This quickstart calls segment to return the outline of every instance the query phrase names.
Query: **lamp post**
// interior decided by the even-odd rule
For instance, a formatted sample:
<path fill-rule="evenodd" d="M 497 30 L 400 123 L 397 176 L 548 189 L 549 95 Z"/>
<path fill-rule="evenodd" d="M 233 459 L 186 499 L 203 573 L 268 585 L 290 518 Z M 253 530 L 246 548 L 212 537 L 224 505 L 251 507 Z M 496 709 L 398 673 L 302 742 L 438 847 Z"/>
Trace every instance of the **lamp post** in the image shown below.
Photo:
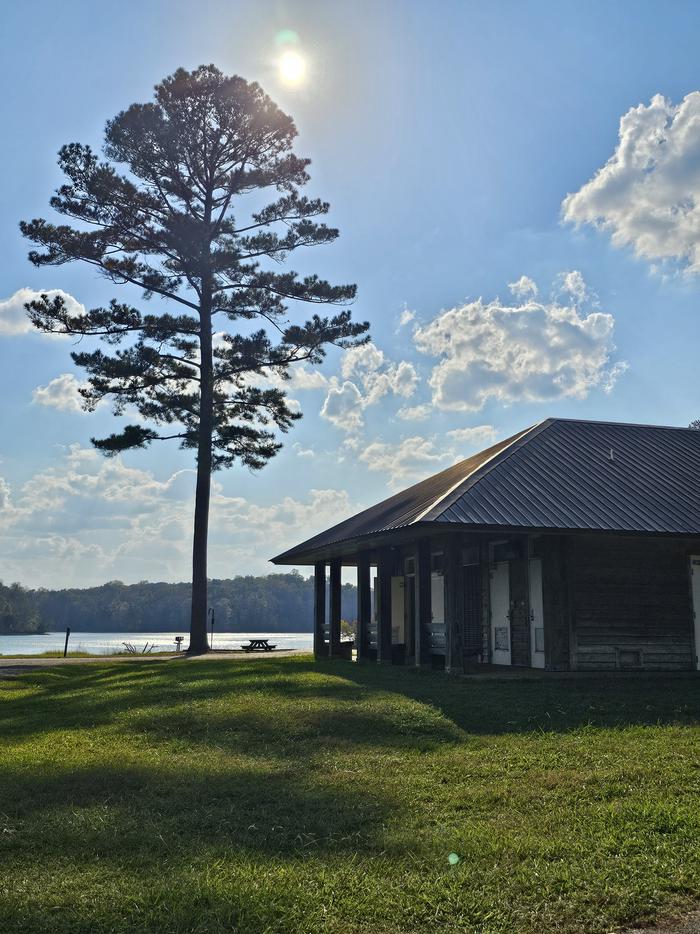
<path fill-rule="evenodd" d="M 210 628 L 211 632 L 210 643 L 210 648 L 213 649 L 213 640 L 215 621 L 215 611 L 213 607 L 209 607 L 210 621 Z"/>

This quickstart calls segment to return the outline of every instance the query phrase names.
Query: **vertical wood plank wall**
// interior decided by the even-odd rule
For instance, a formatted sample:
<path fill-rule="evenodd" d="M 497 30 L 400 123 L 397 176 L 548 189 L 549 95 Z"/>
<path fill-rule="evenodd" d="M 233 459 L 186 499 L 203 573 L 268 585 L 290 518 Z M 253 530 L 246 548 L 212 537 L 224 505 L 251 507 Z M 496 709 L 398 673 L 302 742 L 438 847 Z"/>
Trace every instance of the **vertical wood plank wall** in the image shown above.
<path fill-rule="evenodd" d="M 677 670 L 694 668 L 694 633 L 688 562 L 690 554 L 700 554 L 700 538 L 673 539 L 595 535 L 536 534 L 529 545 L 527 535 L 510 536 L 511 665 L 524 668 L 531 665 L 529 567 L 530 551 L 541 560 L 546 669 L 552 670 L 603 670 L 608 669 Z M 431 550 L 443 548 L 445 577 L 446 669 L 458 672 L 490 659 L 490 550 L 488 536 L 442 536 L 440 541 L 421 539 L 403 548 L 386 547 L 376 553 L 378 576 L 376 653 L 369 630 L 372 624 L 370 553 L 358 555 L 358 659 L 374 657 L 383 664 L 405 660 L 392 648 L 391 576 L 402 573 L 406 556 L 415 556 L 415 596 L 412 618 L 406 620 L 415 643 L 408 660 L 422 666 L 437 662 L 430 648 L 431 602 Z M 326 563 L 315 564 L 314 613 L 314 654 L 335 654 L 339 644 L 340 598 L 340 561 L 330 561 L 330 619 L 326 620 Z M 463 547 L 471 549 L 470 561 L 478 553 L 479 563 L 464 567 Z"/>
<path fill-rule="evenodd" d="M 462 571 L 464 586 L 463 628 L 463 644 L 464 666 L 466 670 L 472 667 L 481 660 L 483 649 L 483 610 L 482 569 L 479 563 L 464 566 Z"/>
<path fill-rule="evenodd" d="M 529 609 L 529 572 L 527 539 L 517 540 L 516 547 L 519 555 L 509 561 L 510 571 L 511 644 L 511 665 L 516 666 L 522 666 L 526 667 L 530 665 L 530 632 Z"/>
<path fill-rule="evenodd" d="M 464 670 L 463 636 L 464 602 L 463 577 L 463 567 L 461 557 L 461 543 L 456 537 L 445 541 L 444 552 L 445 593 L 446 653 L 445 664 L 446 670 L 458 674 Z"/>
<path fill-rule="evenodd" d="M 489 544 L 487 540 L 482 540 L 479 545 L 481 574 L 482 598 L 482 642 L 481 663 L 490 663 L 491 640 L 490 617 L 490 575 L 489 552 Z"/>
<path fill-rule="evenodd" d="M 543 603 L 545 650 L 545 667 L 551 670 L 567 670 L 571 667 L 570 646 L 570 634 L 572 606 L 568 577 L 568 546 L 567 537 L 562 535 L 549 535 L 539 538 L 537 544 L 538 553 L 542 561 Z"/>
<path fill-rule="evenodd" d="M 414 620 L 415 640 L 415 664 L 419 666 L 427 666 L 431 663 L 429 640 L 429 627 L 431 616 L 431 563 L 430 546 L 428 539 L 422 539 L 417 542 L 415 553 L 415 595 L 414 608 L 415 616 Z"/>
<path fill-rule="evenodd" d="M 391 549 L 386 548 L 379 551 L 378 560 L 378 586 L 379 590 L 377 602 L 377 660 L 379 664 L 392 664 L 392 633 L 391 578 L 394 572 L 394 556 Z"/>
<path fill-rule="evenodd" d="M 577 668 L 595 670 L 623 668 L 653 670 L 689 669 L 694 667 L 692 606 L 689 584 L 688 556 L 696 546 L 691 540 L 585 536 L 571 538 L 572 571 L 575 611 L 574 636 L 572 654 Z"/>

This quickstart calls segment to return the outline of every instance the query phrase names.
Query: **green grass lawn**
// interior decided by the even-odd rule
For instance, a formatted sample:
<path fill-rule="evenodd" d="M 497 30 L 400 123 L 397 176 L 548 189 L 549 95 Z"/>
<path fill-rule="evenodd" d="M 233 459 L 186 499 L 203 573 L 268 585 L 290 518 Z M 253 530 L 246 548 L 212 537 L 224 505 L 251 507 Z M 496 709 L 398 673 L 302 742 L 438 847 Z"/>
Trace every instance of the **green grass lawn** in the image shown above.
<path fill-rule="evenodd" d="M 251 932 L 551 932 L 607 932 L 687 904 L 700 897 L 700 678 L 689 675 L 535 681 L 450 679 L 444 675 L 295 657 L 248 661 L 149 661 L 56 668 L 0 682 L 0 932 L 11 932 Z"/>
<path fill-rule="evenodd" d="M 105 653 L 68 650 L 67 658 L 94 658 L 98 657 L 106 659 L 117 657 L 127 657 L 142 656 L 147 657 L 170 656 L 176 654 L 175 650 L 162 650 L 143 653 L 139 650 L 135 652 L 131 652 L 116 649 Z M 31 658 L 41 659 L 52 658 L 63 658 L 64 654 L 63 650 L 48 650 L 38 653 L 32 653 Z M 26 653 L 0 654 L 0 666 L 5 661 L 19 658 L 23 659 L 29 657 Z"/>

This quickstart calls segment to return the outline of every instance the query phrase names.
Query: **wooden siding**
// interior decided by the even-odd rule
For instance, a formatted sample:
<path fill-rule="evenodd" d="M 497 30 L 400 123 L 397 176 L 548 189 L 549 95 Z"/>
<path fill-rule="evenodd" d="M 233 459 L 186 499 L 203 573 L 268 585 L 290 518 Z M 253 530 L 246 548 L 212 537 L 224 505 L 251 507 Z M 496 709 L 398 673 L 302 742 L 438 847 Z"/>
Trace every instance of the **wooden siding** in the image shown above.
<path fill-rule="evenodd" d="M 430 546 L 428 541 L 424 539 L 417 542 L 415 548 L 415 590 L 414 599 L 415 659 L 416 664 L 428 666 L 430 662 L 430 639 L 431 593 Z"/>
<path fill-rule="evenodd" d="M 689 584 L 688 555 L 694 545 L 687 541 L 580 536 L 570 538 L 571 554 L 570 568 L 574 608 L 572 658 L 573 666 L 581 670 L 630 669 L 660 670 L 687 669 L 693 668 L 693 621 Z"/>
<path fill-rule="evenodd" d="M 545 642 L 545 668 L 552 670 L 568 670 L 571 666 L 570 650 L 571 604 L 571 596 L 568 577 L 569 562 L 567 536 L 553 535 L 536 538 L 534 552 L 542 561 L 544 634 Z"/>
<path fill-rule="evenodd" d="M 464 663 L 466 667 L 480 661 L 483 651 L 483 608 L 482 585 L 482 570 L 480 564 L 474 564 L 463 567 L 463 586 L 464 590 L 463 613 L 463 641 Z"/>
<path fill-rule="evenodd" d="M 517 544 L 521 551 L 518 556 L 511 559 L 509 563 L 510 571 L 510 580 L 511 664 L 515 666 L 526 667 L 530 665 L 530 644 L 529 599 L 529 577 L 527 547 L 527 543 L 524 541 Z"/>
<path fill-rule="evenodd" d="M 464 603 L 463 567 L 462 563 L 461 546 L 459 539 L 453 538 L 446 541 L 444 547 L 445 599 L 445 619 L 447 635 L 446 660 L 446 669 L 451 672 L 458 673 L 462 672 L 464 668 L 463 633 Z"/>
<path fill-rule="evenodd" d="M 489 557 L 489 544 L 487 540 L 483 540 L 480 544 L 481 580 L 482 604 L 482 652 L 480 661 L 487 664 L 490 660 L 490 644 L 491 640 L 490 631 L 490 580 Z"/>

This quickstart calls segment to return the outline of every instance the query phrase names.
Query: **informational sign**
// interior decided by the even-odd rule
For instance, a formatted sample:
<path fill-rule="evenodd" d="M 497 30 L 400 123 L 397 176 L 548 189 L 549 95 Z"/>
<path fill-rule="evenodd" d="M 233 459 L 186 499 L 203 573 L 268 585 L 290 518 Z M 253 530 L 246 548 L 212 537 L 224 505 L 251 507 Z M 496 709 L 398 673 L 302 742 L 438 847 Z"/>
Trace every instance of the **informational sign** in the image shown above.
<path fill-rule="evenodd" d="M 494 629 L 494 649 L 497 651 L 510 651 L 509 631 L 509 627 L 505 626 L 496 626 Z"/>

